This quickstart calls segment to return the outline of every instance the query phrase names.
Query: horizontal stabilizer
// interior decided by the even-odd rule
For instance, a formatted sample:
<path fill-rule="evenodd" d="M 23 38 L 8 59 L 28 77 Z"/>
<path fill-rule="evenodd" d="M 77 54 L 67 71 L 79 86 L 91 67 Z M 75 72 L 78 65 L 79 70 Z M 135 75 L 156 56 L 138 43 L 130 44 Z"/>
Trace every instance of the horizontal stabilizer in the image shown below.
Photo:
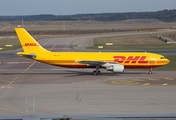
<path fill-rule="evenodd" d="M 22 56 L 30 58 L 36 58 L 37 56 L 37 55 L 33 53 L 28 54 L 21 52 L 16 53 L 20 56 Z"/>

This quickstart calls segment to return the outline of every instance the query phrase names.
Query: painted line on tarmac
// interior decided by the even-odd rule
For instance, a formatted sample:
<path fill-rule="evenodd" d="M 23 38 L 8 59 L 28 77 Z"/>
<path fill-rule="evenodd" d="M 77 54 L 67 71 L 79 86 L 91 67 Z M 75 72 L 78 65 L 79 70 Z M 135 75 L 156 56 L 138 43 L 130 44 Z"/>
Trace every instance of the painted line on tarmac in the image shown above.
<path fill-rule="evenodd" d="M 140 79 L 132 79 L 135 80 L 142 80 Z"/>
<path fill-rule="evenodd" d="M 57 44 L 57 43 L 50 49 L 48 50 L 52 50 Z"/>
<path fill-rule="evenodd" d="M 0 88 L 16 88 L 12 86 L 7 87 L 9 86 L 0 86 Z"/>
<path fill-rule="evenodd" d="M 17 79 L 24 73 L 33 66 L 36 62 L 35 60 L 31 65 L 20 74 L 12 81 L 7 85 L 8 87 Z M 2 93 L 1 91 L 0 94 Z"/>
<path fill-rule="evenodd" d="M 33 63 L 34 64 L 32 64 L 26 69 L 21 73 L 13 80 L 6 86 L 8 87 L 13 83 L 15 83 L 13 82 L 17 79 L 24 73 L 33 66 L 36 62 L 35 60 Z M 2 94 L 2 92 L 3 92 L 7 89 L 4 89 L 0 91 L 0 94 Z"/>
<path fill-rule="evenodd" d="M 13 110 L 2 107 L 0 107 L 0 109 L 2 109 L 8 111 L 14 112 L 17 113 L 24 114 L 26 112 L 22 112 L 15 110 Z"/>
<path fill-rule="evenodd" d="M 160 79 L 149 78 L 149 80 L 158 80 Z"/>
<path fill-rule="evenodd" d="M 21 64 L 30 63 L 34 63 L 32 62 L 7 62 L 7 64 Z M 40 62 L 35 62 L 38 63 L 42 63 Z"/>
<path fill-rule="evenodd" d="M 58 49 L 73 49 L 71 48 L 53 48 L 53 50 Z M 47 49 L 51 49 L 49 48 L 44 48 Z"/>
<path fill-rule="evenodd" d="M 138 81 L 144 81 L 146 80 L 138 79 L 133 79 L 131 80 Z"/>
<path fill-rule="evenodd" d="M 175 80 L 172 78 L 163 78 L 169 80 Z"/>
<path fill-rule="evenodd" d="M 11 83 L 10 82 L 12 81 L 1 80 L 0 81 L 5 82 Z"/>
<path fill-rule="evenodd" d="M 162 85 L 164 86 L 169 85 L 166 83 L 164 84 Z"/>
<path fill-rule="evenodd" d="M 6 86 L 9 87 L 13 82 L 14 84 L 14 81 L 18 79 L 21 75 L 30 69 L 37 61 L 34 61 L 31 65 L 20 74 Z M 57 44 L 57 43 L 50 49 L 51 51 Z M 1 92 L 0 90 L 0 94 L 3 94 L 1 93 L 5 90 L 4 88 Z"/>
<path fill-rule="evenodd" d="M 38 71 L 38 70 L 42 71 L 51 70 L 49 71 L 53 70 L 53 71 L 57 70 L 61 71 L 59 70 L 71 70 L 68 68 L 61 68 L 57 69 L 29 69 L 33 71 Z M 80 71 L 80 69 L 78 68 L 72 68 L 71 71 Z M 5 69 L 0 69 L 0 71 L 9 71 L 9 69 Z M 10 69 L 11 70 L 25 70 L 23 69 Z M 85 68 L 86 71 L 90 71 L 90 70 L 86 70 Z M 92 71 L 93 70 L 91 70 L 91 71 Z"/>
<path fill-rule="evenodd" d="M 150 85 L 150 83 L 145 83 L 147 84 L 142 84 L 145 86 Z"/>
<path fill-rule="evenodd" d="M 110 82 L 111 84 L 122 85 L 129 85 L 134 86 L 132 85 L 137 86 L 176 86 L 176 78 L 144 78 L 142 79 L 130 79 L 118 80 L 114 80 Z"/>
<path fill-rule="evenodd" d="M 0 92 L 0 96 L 5 90 L 8 90 L 6 89 L 12 86 L 10 86 L 13 82 L 14 84 L 15 79 L 16 80 L 24 73 L 37 62 L 35 61 L 34 60 L 33 64 L 32 64 L 25 70 L 20 74 L 6 86 L 4 90 L 3 88 Z M 18 111 L 5 108 L 1 107 L 0 108 L 1 109 L 3 109 L 4 110 L 13 112 L 18 113 L 25 113 L 23 112 Z"/>
<path fill-rule="evenodd" d="M 18 79 L 21 75 L 30 69 L 37 61 L 34 61 L 31 65 L 20 74 L 5 87 L 10 87 L 11 84 L 15 82 L 14 81 Z M 14 110 L 1 107 L 0 108 L 1 109 L 3 109 L 4 110 L 13 112 L 18 113 L 25 113 L 23 112 L 22 112 Z M 7 89 L 4 89 L 0 91 L 0 96 L 5 90 Z M 56 45 L 56 44 L 50 49 L 51 51 Z M 0 97 L 0 98 L 4 98 L 2 97 Z M 26 94 L 25 93 L 25 95 L 26 95 Z M 7 96 L 6 95 L 6 97 L 7 97 Z"/>

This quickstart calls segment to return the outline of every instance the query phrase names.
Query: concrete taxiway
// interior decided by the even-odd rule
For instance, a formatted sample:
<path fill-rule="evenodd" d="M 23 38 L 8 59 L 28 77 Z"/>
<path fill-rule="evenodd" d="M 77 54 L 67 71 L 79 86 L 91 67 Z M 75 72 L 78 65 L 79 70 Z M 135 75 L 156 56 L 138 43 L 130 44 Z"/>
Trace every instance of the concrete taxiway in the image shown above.
<path fill-rule="evenodd" d="M 176 109 L 176 78 L 175 71 L 156 71 L 154 70 L 152 75 L 148 75 L 148 70 L 144 70 L 140 71 L 131 69 L 119 74 L 115 74 L 104 69 L 102 69 L 102 75 L 96 76 L 91 75 L 93 69 L 80 69 L 62 68 L 48 65 L 20 57 L 14 54 L 22 49 L 11 51 L 1 52 L 0 61 L 1 62 L 0 67 L 0 116 L 9 115 L 25 115 L 25 98 L 28 97 L 28 115 L 32 114 L 32 99 L 35 98 L 35 114 L 41 115 L 58 114 L 138 114 L 161 113 L 175 113 Z M 70 37 L 56 38 L 41 40 L 40 42 L 45 48 L 49 49 L 53 47 L 52 51 L 78 51 L 85 50 L 85 46 L 92 45 L 92 38 L 98 36 L 83 36 L 81 37 Z"/>

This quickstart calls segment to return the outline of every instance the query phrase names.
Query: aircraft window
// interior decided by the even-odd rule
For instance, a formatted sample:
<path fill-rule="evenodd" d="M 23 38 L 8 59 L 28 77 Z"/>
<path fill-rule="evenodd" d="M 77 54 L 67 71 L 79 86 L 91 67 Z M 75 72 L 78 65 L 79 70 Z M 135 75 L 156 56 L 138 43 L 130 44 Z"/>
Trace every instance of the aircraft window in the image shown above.
<path fill-rule="evenodd" d="M 160 59 L 165 59 L 165 57 L 161 57 Z"/>

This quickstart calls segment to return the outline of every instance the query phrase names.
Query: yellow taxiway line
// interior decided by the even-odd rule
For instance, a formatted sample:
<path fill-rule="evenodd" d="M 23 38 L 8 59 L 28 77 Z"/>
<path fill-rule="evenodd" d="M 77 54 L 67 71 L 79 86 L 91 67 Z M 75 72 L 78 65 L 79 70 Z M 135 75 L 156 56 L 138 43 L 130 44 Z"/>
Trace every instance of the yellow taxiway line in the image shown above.
<path fill-rule="evenodd" d="M 16 82 L 14 81 L 16 80 L 23 74 L 31 68 L 37 61 L 34 61 L 30 66 L 21 73 L 16 77 L 14 77 L 16 78 L 11 81 L 12 82 L 8 81 L 11 82 L 6 86 L 9 87 L 12 83 Z M 1 107 L 0 108 L 1 109 L 3 109 L 4 110 L 13 112 L 18 113 L 24 114 L 24 112 L 22 112 L 18 111 L 5 108 Z M 7 89 L 3 89 L 0 91 L 0 95 L 1 94 Z M 58 44 L 56 44 L 49 50 L 51 50 Z M 0 98 L 4 98 L 2 97 L 0 97 Z"/>
<path fill-rule="evenodd" d="M 129 79 L 119 80 L 115 80 L 111 81 L 112 84 L 121 85 L 134 85 L 141 86 L 139 85 L 148 86 L 176 86 L 176 78 L 144 78 L 142 79 Z"/>

